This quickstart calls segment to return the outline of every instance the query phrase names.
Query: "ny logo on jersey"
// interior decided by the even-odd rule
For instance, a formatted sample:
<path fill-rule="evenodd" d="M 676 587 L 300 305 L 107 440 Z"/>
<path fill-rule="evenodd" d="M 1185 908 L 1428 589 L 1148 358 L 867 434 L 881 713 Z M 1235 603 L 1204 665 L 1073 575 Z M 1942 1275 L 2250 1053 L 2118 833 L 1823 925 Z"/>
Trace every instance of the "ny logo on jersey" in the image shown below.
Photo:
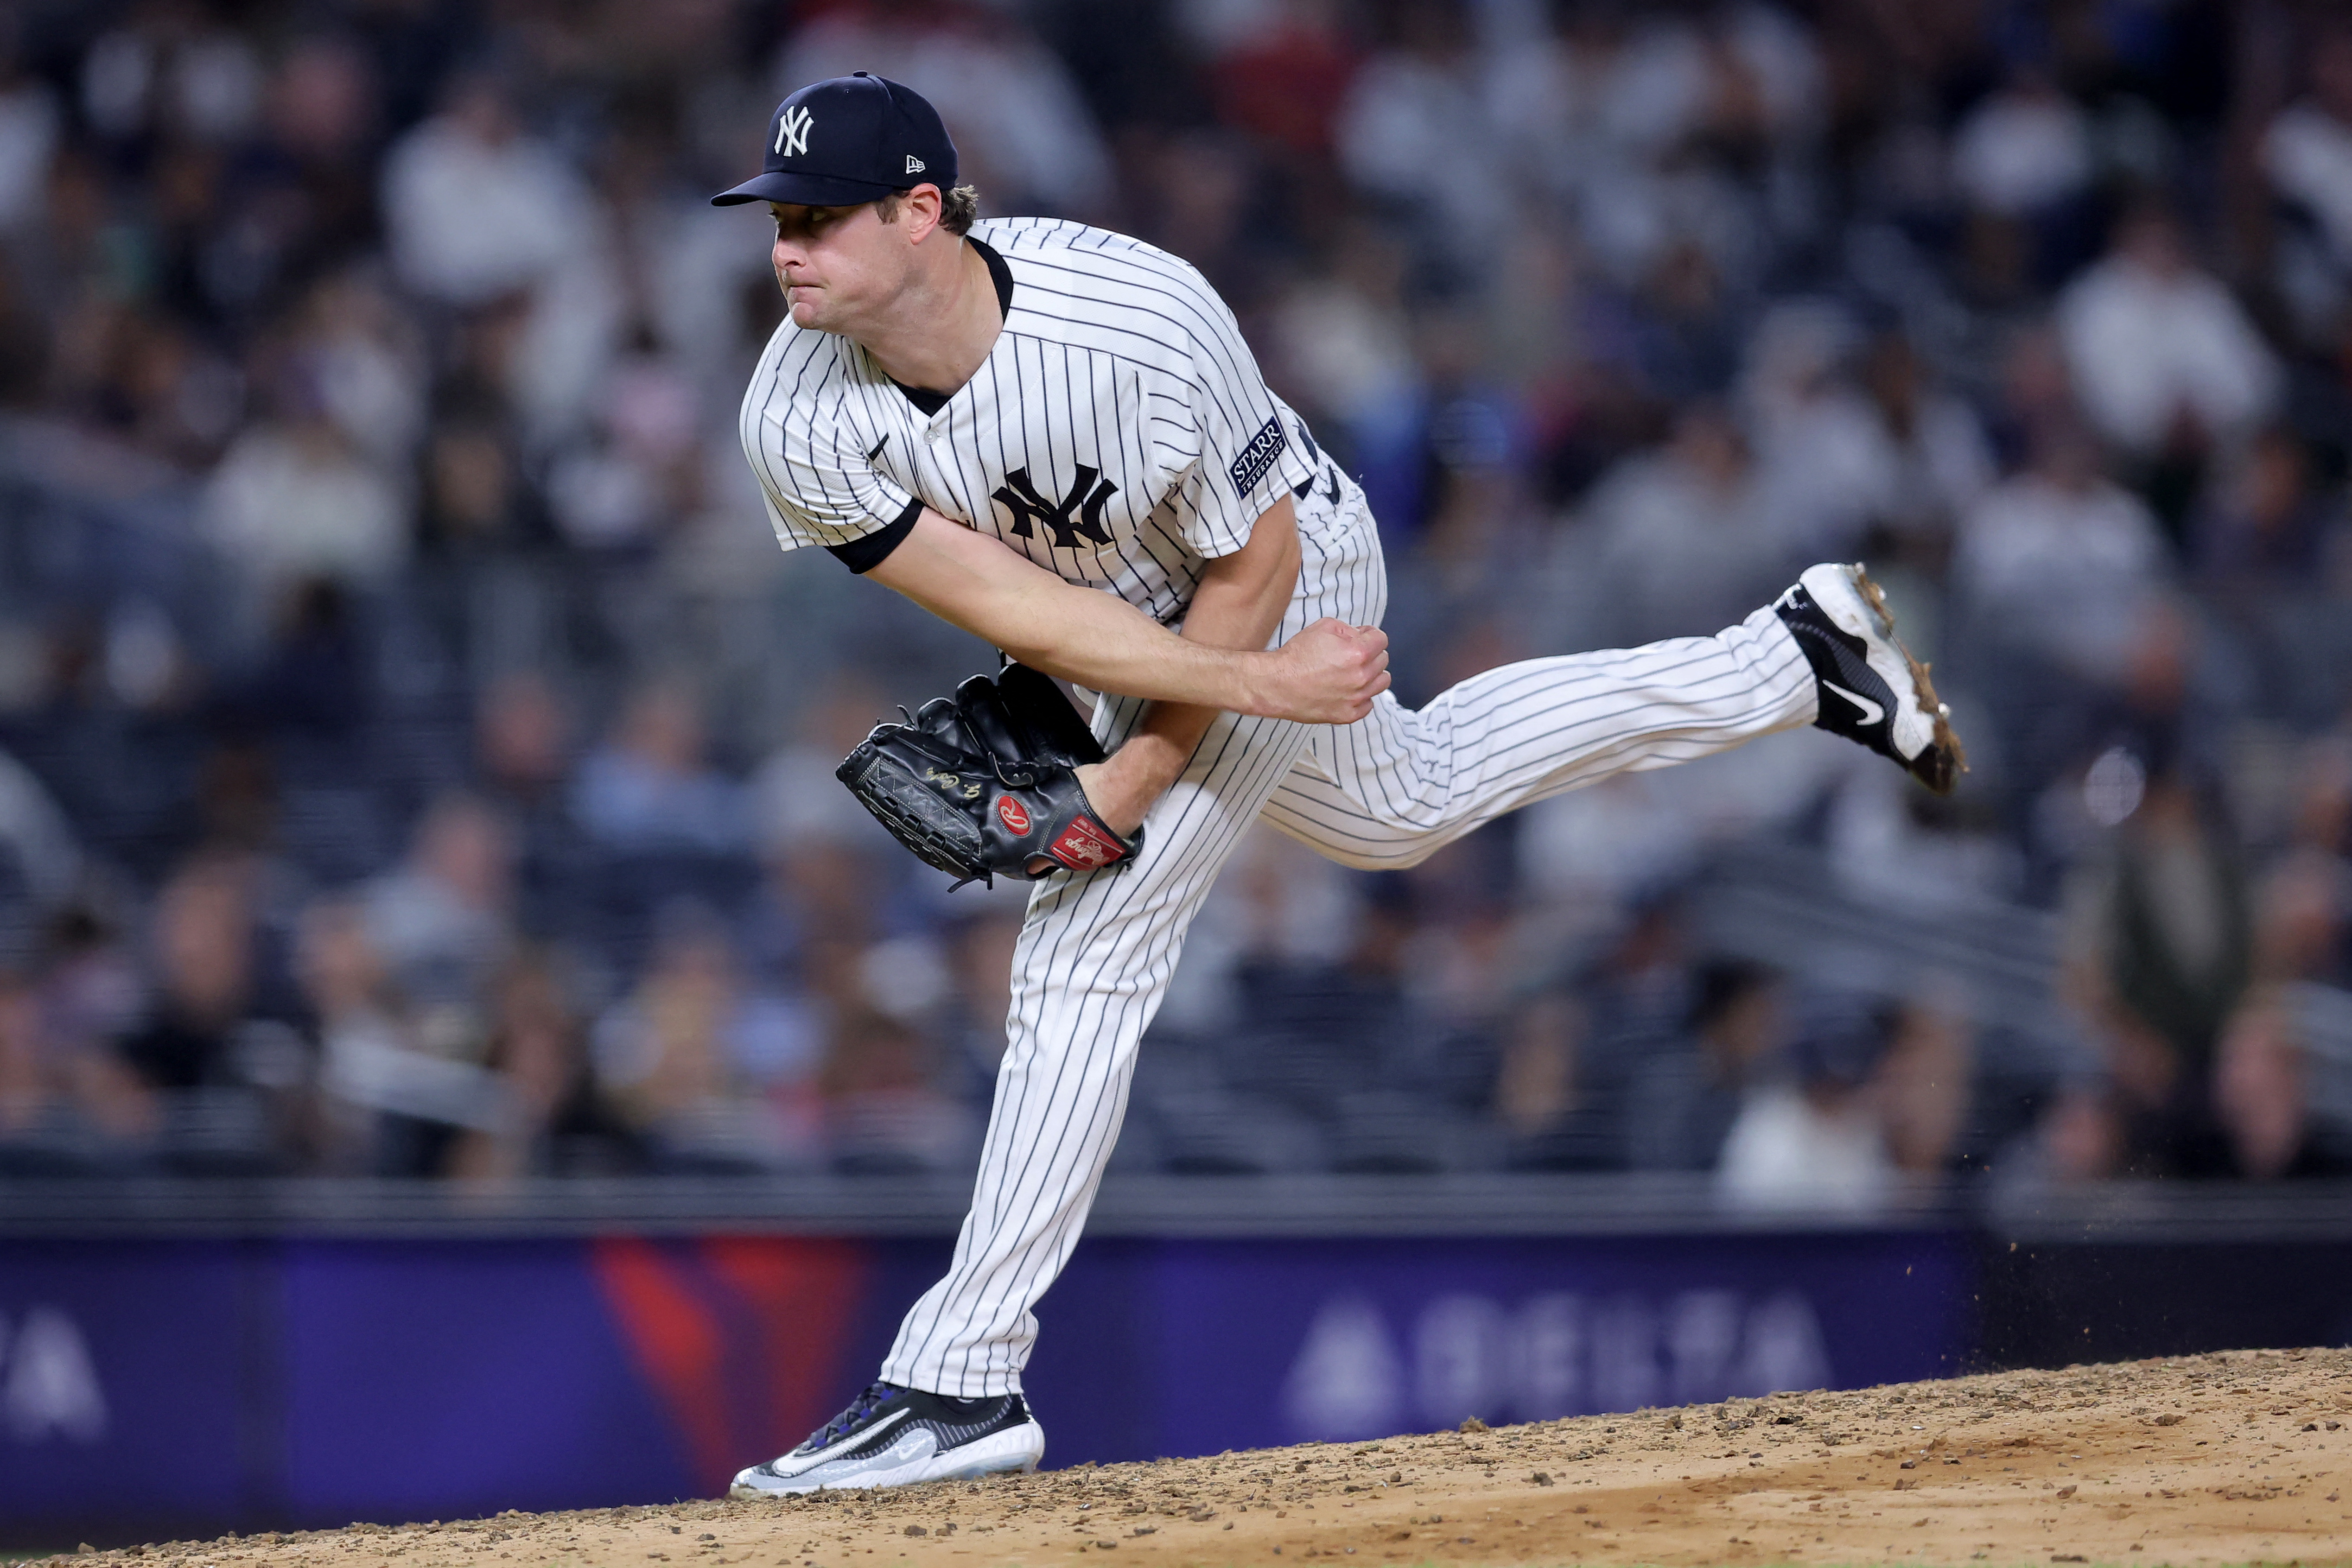
<path fill-rule="evenodd" d="M 806 152 L 808 136 L 813 121 L 813 113 L 804 107 L 795 106 L 787 108 L 778 120 L 773 151 L 779 156 L 799 155 Z"/>
<path fill-rule="evenodd" d="M 991 499 L 1004 505 L 1013 515 L 1010 533 L 1022 538 L 1034 538 L 1034 524 L 1044 521 L 1053 531 L 1053 549 L 1077 549 L 1081 537 L 1100 545 L 1111 543 L 1111 536 L 1101 521 L 1103 509 L 1118 487 L 1092 466 L 1077 465 L 1076 484 L 1058 502 L 1048 502 L 1035 488 L 1024 466 L 1008 472 L 1006 485 L 994 491 Z"/>

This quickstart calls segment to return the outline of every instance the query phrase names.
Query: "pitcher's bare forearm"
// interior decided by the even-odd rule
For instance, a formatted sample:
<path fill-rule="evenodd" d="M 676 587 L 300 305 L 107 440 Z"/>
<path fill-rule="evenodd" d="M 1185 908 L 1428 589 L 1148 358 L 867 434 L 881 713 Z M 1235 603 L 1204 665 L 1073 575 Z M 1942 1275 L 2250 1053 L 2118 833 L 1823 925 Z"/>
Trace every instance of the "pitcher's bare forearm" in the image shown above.
<path fill-rule="evenodd" d="M 905 538 L 869 575 L 1030 666 L 1097 690 L 1160 701 L 1312 723 L 1349 723 L 1368 713 L 1372 697 L 1387 687 L 1385 637 L 1376 630 L 1321 621 L 1276 650 L 1223 648 L 1174 633 L 1111 594 L 1069 583 L 990 538 L 926 509 Z"/>

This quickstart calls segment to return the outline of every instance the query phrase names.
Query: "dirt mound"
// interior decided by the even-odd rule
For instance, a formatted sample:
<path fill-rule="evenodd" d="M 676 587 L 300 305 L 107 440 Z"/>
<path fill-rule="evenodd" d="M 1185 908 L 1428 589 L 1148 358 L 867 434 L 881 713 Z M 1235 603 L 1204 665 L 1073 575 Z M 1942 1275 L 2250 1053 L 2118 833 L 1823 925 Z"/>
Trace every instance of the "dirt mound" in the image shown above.
<path fill-rule="evenodd" d="M 2160 1563 L 2351 1562 L 2352 1351 L 2248 1353 L 1805 1395 L 1341 1445 L 1321 1445 L 777 1501 L 717 1501 L 171 1544 L 72 1558 L 78 1568 L 135 1558 L 188 1567 L 393 1563 L 407 1568 L 531 1561 L 589 1568 L 758 1564 L 772 1568 L 1023 1563 L 1116 1554 L 1118 1563 L 1265 1564 L 1354 1556 L 1360 1562 L 1475 1563 Z"/>

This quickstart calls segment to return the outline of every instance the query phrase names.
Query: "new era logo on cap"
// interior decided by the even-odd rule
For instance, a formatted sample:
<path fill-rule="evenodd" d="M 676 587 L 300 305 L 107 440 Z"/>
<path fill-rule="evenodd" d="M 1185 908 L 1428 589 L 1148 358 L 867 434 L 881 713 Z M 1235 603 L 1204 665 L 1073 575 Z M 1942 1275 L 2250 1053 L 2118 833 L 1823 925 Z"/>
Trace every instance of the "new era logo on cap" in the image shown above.
<path fill-rule="evenodd" d="M 957 159 L 953 145 L 935 109 L 913 89 L 861 71 L 812 84 L 792 94 L 775 111 L 761 175 L 713 198 L 714 204 L 728 205 L 757 201 L 818 206 L 848 206 L 868 203 L 924 180 L 946 191 L 954 185 Z M 814 133 L 819 120 L 825 125 L 822 138 Z"/>

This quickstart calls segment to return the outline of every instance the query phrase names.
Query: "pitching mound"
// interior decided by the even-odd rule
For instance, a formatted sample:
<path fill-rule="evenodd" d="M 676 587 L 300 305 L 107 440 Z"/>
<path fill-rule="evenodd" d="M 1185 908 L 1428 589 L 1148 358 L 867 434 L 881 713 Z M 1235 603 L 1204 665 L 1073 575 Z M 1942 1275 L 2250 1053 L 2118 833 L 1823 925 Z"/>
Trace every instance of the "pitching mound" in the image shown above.
<path fill-rule="evenodd" d="M 756 1564 L 770 1568 L 1042 1563 L 1111 1554 L 1122 1564 L 1270 1564 L 1339 1558 L 1399 1563 L 2205 1563 L 2352 1562 L 2352 1503 L 2343 1500 L 2352 1439 L 2352 1351 L 2260 1352 L 1809 1395 L 1344 1445 L 1323 1445 L 769 1502 L 717 1501 L 164 1545 L 72 1560 L 289 1568 L 400 1561 L 401 1568 L 532 1563 L 594 1568 Z"/>

